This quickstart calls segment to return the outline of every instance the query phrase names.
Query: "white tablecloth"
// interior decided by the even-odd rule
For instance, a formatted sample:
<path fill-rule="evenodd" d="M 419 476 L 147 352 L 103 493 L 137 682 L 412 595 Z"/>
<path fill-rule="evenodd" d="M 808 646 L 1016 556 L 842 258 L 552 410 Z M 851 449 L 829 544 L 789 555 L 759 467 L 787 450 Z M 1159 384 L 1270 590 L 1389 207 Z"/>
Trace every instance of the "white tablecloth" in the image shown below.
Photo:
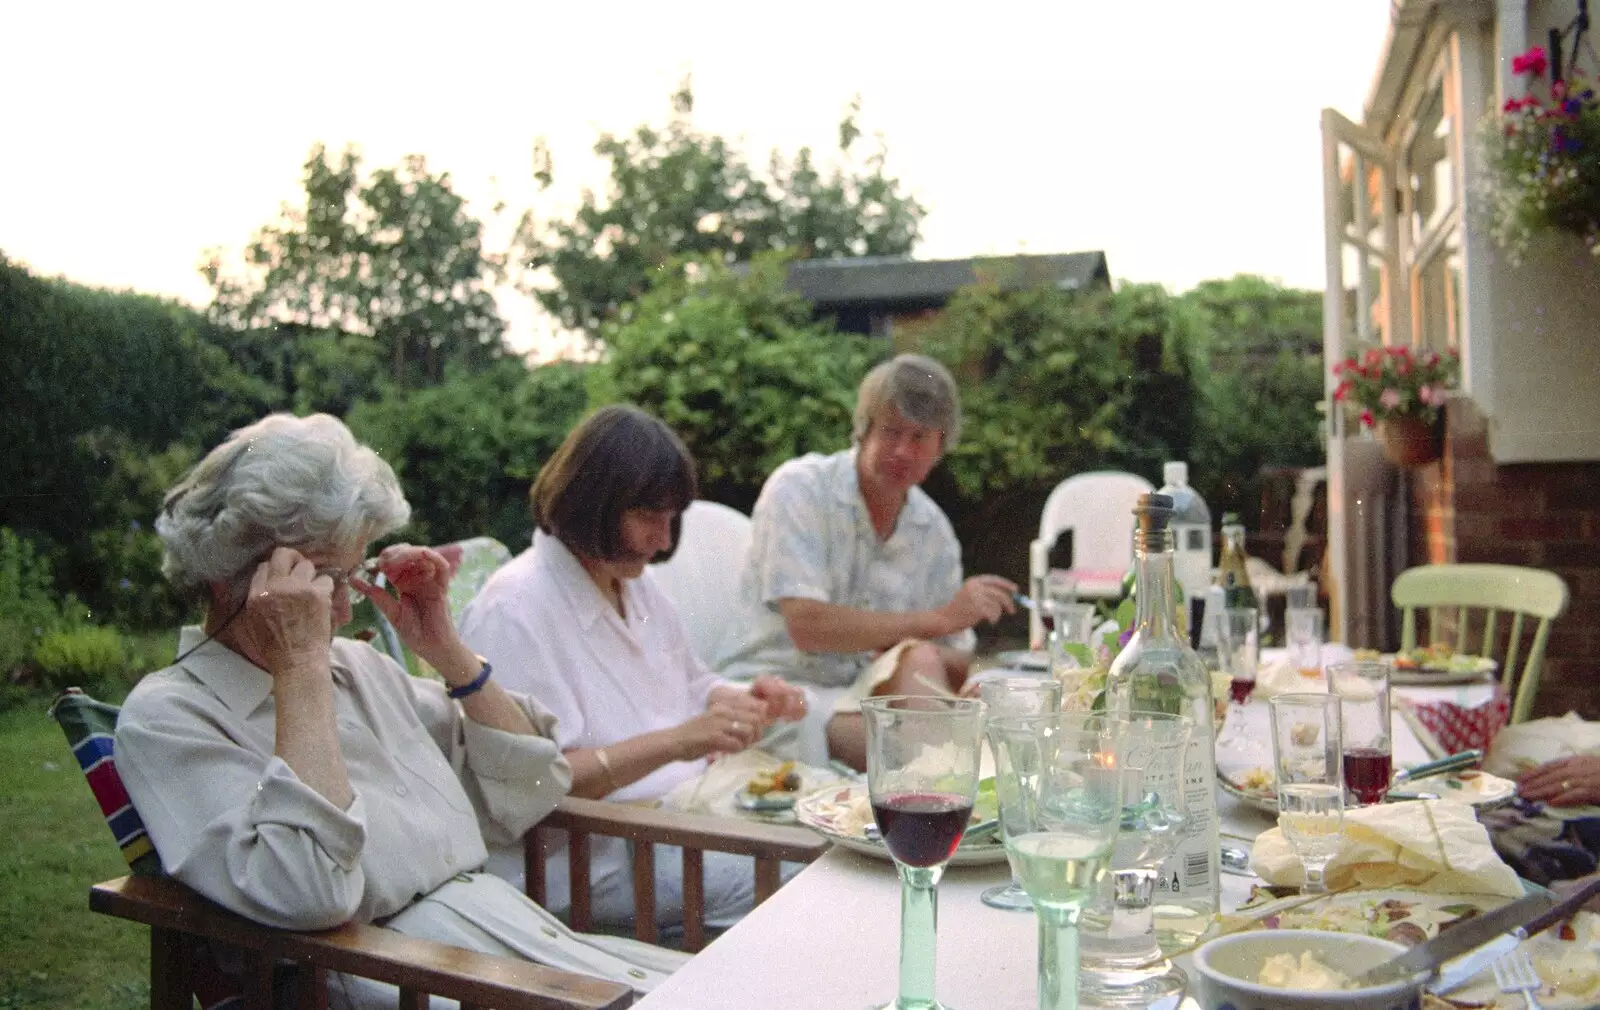
<path fill-rule="evenodd" d="M 646 1010 L 746 1010 L 757 1007 L 779 1010 L 859 1010 L 893 1000 L 897 988 L 899 921 L 898 879 L 891 864 L 835 847 L 636 1005 Z M 982 889 L 1007 880 L 1010 868 L 1003 862 L 989 867 L 949 867 L 940 886 L 936 992 L 939 999 L 957 1010 L 1030 1007 L 1036 1005 L 1036 919 L 1032 914 L 998 911 L 980 903 Z M 1271 816 L 1245 806 L 1218 791 L 1218 819 L 1229 844 L 1252 838 L 1274 824 Z M 1420 700 L 1450 700 L 1472 704 L 1489 697 L 1488 684 L 1463 687 L 1395 689 Z M 1393 732 L 1397 768 L 1419 762 L 1427 757 L 1404 722 L 1397 720 Z M 1223 907 L 1232 909 L 1247 898 L 1252 878 L 1223 874 Z M 1252 705 L 1245 709 L 1265 722 L 1265 705 Z"/>

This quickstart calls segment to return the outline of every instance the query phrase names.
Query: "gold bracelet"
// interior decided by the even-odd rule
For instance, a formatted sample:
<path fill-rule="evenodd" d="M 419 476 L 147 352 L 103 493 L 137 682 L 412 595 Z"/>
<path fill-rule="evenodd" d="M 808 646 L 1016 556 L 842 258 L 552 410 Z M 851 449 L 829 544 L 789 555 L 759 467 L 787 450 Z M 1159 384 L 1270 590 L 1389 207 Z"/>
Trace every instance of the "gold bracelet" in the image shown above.
<path fill-rule="evenodd" d="M 603 772 L 612 791 L 614 791 L 618 788 L 614 773 L 608 756 L 604 747 L 595 749 L 594 754 Z"/>

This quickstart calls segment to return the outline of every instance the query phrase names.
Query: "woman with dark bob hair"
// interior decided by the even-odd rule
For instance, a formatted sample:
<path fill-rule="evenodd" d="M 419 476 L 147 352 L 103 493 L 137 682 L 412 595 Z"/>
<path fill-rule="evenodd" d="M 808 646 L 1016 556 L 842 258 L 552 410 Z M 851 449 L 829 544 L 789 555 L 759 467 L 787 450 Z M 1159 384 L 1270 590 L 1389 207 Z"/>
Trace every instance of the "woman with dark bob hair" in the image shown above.
<path fill-rule="evenodd" d="M 682 620 L 671 602 L 645 573 L 648 563 L 668 557 L 677 544 L 682 512 L 697 495 L 695 467 L 684 445 L 666 425 L 635 407 L 616 405 L 601 408 L 577 426 L 541 470 L 530 493 L 536 530 L 532 546 L 496 573 L 462 615 L 462 635 L 493 664 L 503 682 L 541 700 L 556 716 L 555 739 L 571 767 L 573 796 L 652 800 L 705 772 L 708 757 L 749 748 L 775 720 L 800 720 L 807 710 L 804 693 L 777 677 L 760 677 L 745 686 L 716 677 L 693 652 Z M 707 923 L 728 925 L 751 906 L 754 886 L 747 858 L 707 852 L 704 864 Z M 593 842 L 593 909 L 597 922 L 621 925 L 632 915 L 631 876 L 620 839 Z M 682 922 L 681 868 L 658 859 L 657 918 L 667 928 Z M 550 859 L 547 897 L 554 909 L 566 904 L 565 859 Z M 495 852 L 489 867 L 517 880 L 523 864 L 519 846 Z"/>
<path fill-rule="evenodd" d="M 483 871 L 488 844 L 518 839 L 566 794 L 572 773 L 552 738 L 555 718 L 533 698 L 503 689 L 489 665 L 466 648 L 450 620 L 446 594 L 452 567 L 430 548 L 397 544 L 366 560 L 368 544 L 405 524 L 410 513 L 391 468 L 333 417 L 277 414 L 233 433 L 168 493 L 156 524 L 168 579 L 205 605 L 204 626 L 183 629 L 175 664 L 142 679 L 123 706 L 114 741 L 119 770 L 167 872 L 219 904 L 256 921 L 287 929 L 322 929 L 348 921 L 380 922 L 401 933 L 651 988 L 684 960 L 680 954 L 617 938 L 576 935 L 506 881 Z M 351 589 L 366 595 L 393 624 L 404 644 L 442 674 L 444 683 L 414 677 L 368 645 L 333 633 L 351 619 Z M 331 978 L 330 1004 L 342 1007 L 395 1006 L 395 991 L 369 979 Z M 381 571 L 394 593 L 373 584 Z"/>

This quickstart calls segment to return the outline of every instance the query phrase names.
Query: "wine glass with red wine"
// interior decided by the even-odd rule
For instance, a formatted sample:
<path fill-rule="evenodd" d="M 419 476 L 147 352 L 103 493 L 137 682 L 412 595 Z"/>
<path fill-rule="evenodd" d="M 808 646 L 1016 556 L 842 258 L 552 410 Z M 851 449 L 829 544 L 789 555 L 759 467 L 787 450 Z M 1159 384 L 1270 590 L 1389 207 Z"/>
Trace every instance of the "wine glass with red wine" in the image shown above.
<path fill-rule="evenodd" d="M 1390 664 L 1378 661 L 1352 661 L 1330 665 L 1326 672 L 1329 692 L 1340 699 L 1344 785 L 1360 806 L 1381 803 L 1392 781 L 1392 749 L 1390 703 Z"/>
<path fill-rule="evenodd" d="M 922 696 L 885 696 L 865 699 L 861 704 L 866 732 L 869 797 L 880 834 L 899 871 L 902 894 L 899 995 L 881 1010 L 941 1010 L 934 996 L 936 888 L 945 866 L 959 844 L 970 819 L 977 786 L 984 704 L 975 699 Z"/>

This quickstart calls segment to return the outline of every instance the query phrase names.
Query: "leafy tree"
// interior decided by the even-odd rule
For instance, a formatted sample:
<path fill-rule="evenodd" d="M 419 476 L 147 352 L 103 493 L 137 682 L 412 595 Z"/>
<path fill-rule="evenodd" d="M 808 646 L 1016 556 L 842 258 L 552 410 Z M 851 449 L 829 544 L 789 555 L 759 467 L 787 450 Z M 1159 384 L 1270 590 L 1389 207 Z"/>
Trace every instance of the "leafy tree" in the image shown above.
<path fill-rule="evenodd" d="M 670 278 L 640 299 L 628 321 L 609 325 L 602 331 L 607 351 L 591 377 L 591 403 L 631 402 L 657 415 L 682 437 L 699 465 L 705 496 L 748 509 L 766 476 L 783 461 L 808 451 L 833 451 L 848 444 L 856 387 L 873 359 L 889 349 L 814 321 L 809 304 L 784 288 L 785 260 L 768 255 L 737 271 L 713 263 L 690 271 L 673 268 Z"/>
<path fill-rule="evenodd" d="M 215 291 L 212 317 L 243 332 L 233 348 L 252 373 L 274 379 L 299 409 L 342 413 L 361 397 L 377 395 L 385 383 L 404 390 L 441 382 L 448 364 L 479 370 L 502 355 L 504 326 L 491 291 L 504 259 L 484 252 L 481 223 L 466 212 L 465 201 L 453 191 L 448 174 L 431 174 L 422 155 L 408 156 L 398 168 L 378 169 L 363 183 L 358 153 L 348 147 L 335 159 L 319 143 L 304 166 L 305 207 L 284 207 L 279 221 L 262 228 L 245 251 L 242 274 L 228 274 L 215 250 L 201 270 Z"/>
<path fill-rule="evenodd" d="M 1322 421 L 1316 407 L 1323 394 L 1321 293 L 1284 288 L 1259 277 L 1242 275 L 1229 279 L 1204 282 L 1181 298 L 1203 317 L 1208 338 L 1205 354 L 1210 366 L 1192 456 L 1191 476 L 1216 516 L 1227 510 L 1254 517 L 1260 498 L 1259 470 L 1263 465 L 1318 466 L 1324 461 Z"/>
<path fill-rule="evenodd" d="M 745 262 L 764 252 L 782 250 L 800 258 L 908 254 L 916 241 L 925 209 L 885 172 L 883 143 L 858 166 L 851 157 L 859 137 L 859 99 L 850 106 L 838 129 L 842 163 L 825 172 L 807 147 L 789 159 L 774 151 L 762 173 L 723 138 L 694 130 L 691 121 L 693 97 L 687 81 L 673 97 L 673 114 L 663 132 L 645 124 L 624 138 L 602 133 L 594 151 L 610 163 L 610 184 L 603 199 L 587 191 L 573 218 L 537 224 L 530 213 L 518 228 L 526 266 L 544 274 L 545 285 L 531 289 L 537 299 L 563 326 L 598 337 L 605 322 L 627 320 L 628 307 L 691 261 Z M 548 186 L 553 177 L 547 153 L 541 150 L 540 180 Z"/>
<path fill-rule="evenodd" d="M 1048 487 L 1074 472 L 1114 466 L 1142 473 L 1158 471 L 1161 460 L 1184 457 L 1193 436 L 1199 397 L 1193 360 L 1202 338 L 1196 316 L 1156 285 L 1127 285 L 1115 291 L 1063 292 L 1050 287 L 1008 291 L 991 284 L 965 289 L 923 332 L 924 350 L 951 365 L 962 388 L 965 431 L 945 462 L 958 495 L 975 501 L 1013 488 Z"/>
<path fill-rule="evenodd" d="M 154 464 L 172 445 L 212 445 L 231 429 L 258 417 L 277 404 L 273 390 L 236 367 L 222 348 L 229 335 L 189 308 L 154 297 L 95 289 L 57 279 L 42 279 L 0 257 L 0 390 L 0 443 L 7 448 L 0 456 L 0 524 L 31 540 L 51 561 L 62 588 L 72 588 L 97 610 L 108 609 L 128 567 L 95 542 L 90 531 L 106 528 L 124 529 L 129 520 L 150 521 L 159 503 L 159 488 L 152 494 L 127 471 Z"/>
<path fill-rule="evenodd" d="M 529 370 L 519 359 L 506 357 L 480 373 L 455 372 L 440 386 L 358 404 L 346 418 L 356 436 L 379 451 L 396 470 L 413 511 L 413 523 L 401 533 L 405 539 L 433 543 L 490 534 L 515 550 L 526 544 L 531 533 L 527 494 L 532 478 L 585 410 L 585 366 L 564 361 Z"/>

